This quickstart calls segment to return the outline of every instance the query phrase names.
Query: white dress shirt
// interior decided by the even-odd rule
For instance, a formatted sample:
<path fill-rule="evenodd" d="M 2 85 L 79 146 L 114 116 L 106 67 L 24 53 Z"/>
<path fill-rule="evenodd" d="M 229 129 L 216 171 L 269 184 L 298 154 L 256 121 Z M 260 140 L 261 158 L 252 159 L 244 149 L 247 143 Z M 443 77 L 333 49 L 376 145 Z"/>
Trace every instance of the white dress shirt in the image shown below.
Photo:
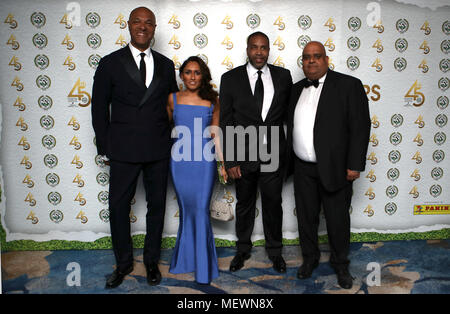
<path fill-rule="evenodd" d="M 271 105 L 273 99 L 274 93 L 274 88 L 270 70 L 266 63 L 260 70 L 262 71 L 261 78 L 263 83 L 264 91 L 263 105 L 261 113 L 261 117 L 263 121 L 265 121 Z M 256 82 L 258 78 L 258 70 L 249 62 L 246 67 L 249 80 L 252 91 L 252 94 L 254 94 Z M 263 144 L 267 144 L 267 139 L 264 133 Z"/>
<path fill-rule="evenodd" d="M 154 72 L 154 63 L 153 58 L 150 47 L 146 50 L 144 51 L 140 51 L 140 50 L 136 48 L 130 43 L 129 45 L 128 45 L 130 49 L 136 63 L 138 69 L 140 68 L 140 64 L 141 58 L 140 54 L 143 52 L 147 55 L 144 58 L 144 59 L 146 66 L 146 85 L 148 88 L 152 81 Z"/>
<path fill-rule="evenodd" d="M 263 122 L 265 120 L 270 108 L 274 94 L 274 88 L 270 71 L 270 70 L 266 63 L 261 70 L 262 71 L 261 78 L 263 83 L 264 89 L 264 94 L 263 105 L 261 115 Z M 258 70 L 249 62 L 246 67 L 253 95 L 255 88 L 256 82 L 258 78 Z"/>
<path fill-rule="evenodd" d="M 318 104 L 323 86 L 326 76 L 326 74 L 319 79 L 319 85 L 316 89 L 313 85 L 303 89 L 296 106 L 294 114 L 293 137 L 293 150 L 297 157 L 302 160 L 308 162 L 317 162 L 314 146 L 314 138 L 313 133 L 315 120 Z"/>

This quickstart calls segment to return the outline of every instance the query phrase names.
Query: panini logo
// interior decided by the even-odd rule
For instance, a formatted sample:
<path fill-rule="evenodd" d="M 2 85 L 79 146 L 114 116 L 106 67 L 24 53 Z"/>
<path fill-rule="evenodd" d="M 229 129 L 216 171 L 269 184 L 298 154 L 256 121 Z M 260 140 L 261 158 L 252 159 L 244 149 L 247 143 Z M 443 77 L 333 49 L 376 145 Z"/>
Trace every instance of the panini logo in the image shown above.
<path fill-rule="evenodd" d="M 415 205 L 414 208 L 414 215 L 437 215 L 450 214 L 450 204 L 445 204 L 447 205 Z"/>

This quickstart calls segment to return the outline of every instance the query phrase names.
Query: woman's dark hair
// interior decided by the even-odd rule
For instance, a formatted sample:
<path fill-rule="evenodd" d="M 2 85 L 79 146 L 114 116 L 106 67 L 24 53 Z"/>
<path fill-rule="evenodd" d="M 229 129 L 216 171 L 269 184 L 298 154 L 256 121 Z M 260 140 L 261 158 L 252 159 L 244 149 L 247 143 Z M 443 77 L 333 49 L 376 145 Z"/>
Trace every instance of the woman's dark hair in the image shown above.
<path fill-rule="evenodd" d="M 203 60 L 199 57 L 195 56 L 191 56 L 183 62 L 179 70 L 180 77 L 184 70 L 184 69 L 189 62 L 195 62 L 199 65 L 202 76 L 201 85 L 198 93 L 201 99 L 208 100 L 212 102 L 210 103 L 216 104 L 216 99 L 217 101 L 218 94 L 213 88 L 210 82 L 212 80 L 209 68 Z"/>

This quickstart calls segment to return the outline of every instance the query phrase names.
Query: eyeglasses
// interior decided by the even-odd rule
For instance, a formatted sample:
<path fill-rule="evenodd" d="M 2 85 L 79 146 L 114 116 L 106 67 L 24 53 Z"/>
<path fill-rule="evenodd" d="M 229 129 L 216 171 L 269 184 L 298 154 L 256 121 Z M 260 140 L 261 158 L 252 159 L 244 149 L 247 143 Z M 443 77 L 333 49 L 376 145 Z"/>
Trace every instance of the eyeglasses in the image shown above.
<path fill-rule="evenodd" d="M 302 59 L 303 61 L 316 60 L 316 61 L 322 58 L 323 56 L 323 54 L 314 54 L 312 55 L 302 55 Z"/>

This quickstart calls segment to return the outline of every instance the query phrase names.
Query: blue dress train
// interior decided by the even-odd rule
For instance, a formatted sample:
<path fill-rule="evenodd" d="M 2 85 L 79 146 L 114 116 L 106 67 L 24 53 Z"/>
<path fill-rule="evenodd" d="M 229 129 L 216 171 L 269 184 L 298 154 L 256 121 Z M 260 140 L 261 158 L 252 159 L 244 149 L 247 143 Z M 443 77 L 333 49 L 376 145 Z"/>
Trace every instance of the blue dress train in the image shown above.
<path fill-rule="evenodd" d="M 214 238 L 210 221 L 210 201 L 217 173 L 216 160 L 207 157 L 214 156 L 214 146 L 211 138 L 203 138 L 203 131 L 211 124 L 213 108 L 213 103 L 210 107 L 178 104 L 175 93 L 173 94 L 174 104 L 173 118 L 175 123 L 175 129 L 178 135 L 173 145 L 170 165 L 171 173 L 179 207 L 179 226 L 176 243 L 171 261 L 169 272 L 174 274 L 195 272 L 195 279 L 198 283 L 209 284 L 213 279 L 218 277 L 219 273 Z"/>

